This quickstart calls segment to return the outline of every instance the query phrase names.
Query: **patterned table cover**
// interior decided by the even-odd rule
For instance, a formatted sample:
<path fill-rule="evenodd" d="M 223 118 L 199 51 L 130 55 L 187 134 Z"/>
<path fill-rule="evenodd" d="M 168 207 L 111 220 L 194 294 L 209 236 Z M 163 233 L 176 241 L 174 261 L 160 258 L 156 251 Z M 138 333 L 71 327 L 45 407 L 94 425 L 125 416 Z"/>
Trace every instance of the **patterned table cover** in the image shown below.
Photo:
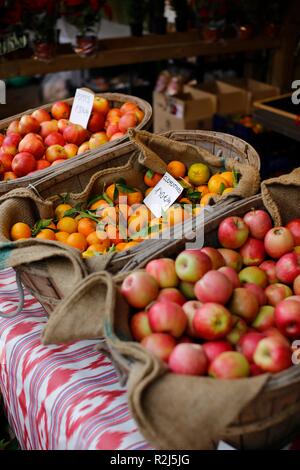
<path fill-rule="evenodd" d="M 121 388 L 111 363 L 105 355 L 95 350 L 96 341 L 79 341 L 66 346 L 43 346 L 40 341 L 40 335 L 46 321 L 46 315 L 39 303 L 27 293 L 22 314 L 12 318 L 0 318 L 0 388 L 3 396 L 8 419 L 22 449 L 31 450 L 79 450 L 94 449 L 142 450 L 150 448 L 137 429 L 136 425 L 129 412 L 126 399 L 126 390 Z M 15 310 L 18 302 L 18 296 L 14 272 L 9 269 L 0 272 L 0 312 L 9 313 Z"/>

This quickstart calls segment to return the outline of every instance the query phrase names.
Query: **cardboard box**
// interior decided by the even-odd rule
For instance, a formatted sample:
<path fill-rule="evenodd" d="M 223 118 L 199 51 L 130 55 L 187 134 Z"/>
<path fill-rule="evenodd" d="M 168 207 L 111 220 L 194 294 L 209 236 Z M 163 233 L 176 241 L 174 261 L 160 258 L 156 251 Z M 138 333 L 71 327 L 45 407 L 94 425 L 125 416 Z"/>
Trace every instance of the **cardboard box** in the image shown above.
<path fill-rule="evenodd" d="M 248 114 L 252 113 L 254 108 L 253 103 L 256 101 L 278 96 L 280 92 L 279 88 L 275 86 L 249 78 L 238 78 L 234 79 L 226 80 L 223 82 L 242 89 L 247 92 L 247 108 L 246 113 Z"/>
<path fill-rule="evenodd" d="M 155 91 L 153 95 L 153 111 L 154 117 L 153 122 L 154 132 L 157 133 L 172 130 L 212 129 L 212 117 L 216 111 L 217 101 L 215 95 L 189 86 L 184 86 L 184 93 L 182 97 L 169 97 Z"/>
<path fill-rule="evenodd" d="M 217 100 L 217 113 L 222 115 L 246 113 L 248 105 L 248 92 L 242 89 L 227 83 L 221 81 L 215 80 L 217 81 L 208 82 L 200 85 L 196 88 L 205 91 L 215 95 Z"/>

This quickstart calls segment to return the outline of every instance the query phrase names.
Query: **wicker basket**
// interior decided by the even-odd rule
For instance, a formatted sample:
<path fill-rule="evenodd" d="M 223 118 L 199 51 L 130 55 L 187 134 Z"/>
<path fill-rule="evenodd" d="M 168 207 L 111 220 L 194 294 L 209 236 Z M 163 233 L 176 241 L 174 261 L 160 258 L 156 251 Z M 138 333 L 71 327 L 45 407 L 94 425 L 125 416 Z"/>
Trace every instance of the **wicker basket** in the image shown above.
<path fill-rule="evenodd" d="M 237 421 L 228 428 L 224 440 L 238 449 L 270 449 L 281 448 L 300 432 L 300 367 L 294 366 L 285 371 L 272 375 L 260 394 L 240 414 Z M 218 246 L 217 235 L 217 230 L 220 223 L 225 217 L 236 215 L 241 216 L 253 208 L 258 209 L 264 208 L 262 197 L 258 195 L 244 201 L 234 203 L 231 207 L 224 210 L 219 209 L 218 214 L 205 225 L 205 245 Z M 184 241 L 179 240 L 172 242 L 162 251 L 158 243 L 157 250 L 145 257 L 138 257 L 127 269 L 134 265 L 139 268 L 143 267 L 149 260 L 162 256 L 174 256 L 182 249 Z M 121 355 L 117 348 L 113 348 L 112 356 L 116 365 L 121 364 L 120 377 L 125 377 L 132 363 L 129 359 Z M 125 277 L 120 275 L 115 279 L 119 282 Z M 118 331 L 114 332 L 118 337 Z"/>
<path fill-rule="evenodd" d="M 95 96 L 101 96 L 107 99 L 112 103 L 114 107 L 120 107 L 125 101 L 133 101 L 144 113 L 144 117 L 141 123 L 135 128 L 140 130 L 150 128 L 152 117 L 152 109 L 149 103 L 140 98 L 128 95 L 115 93 L 102 93 Z M 54 171 L 53 166 L 37 172 L 32 175 L 23 177 L 5 182 L 0 182 L 0 194 L 3 194 L 13 189 L 20 187 L 26 187 L 30 184 L 33 184 L 41 178 L 51 175 Z M 65 171 L 69 171 L 69 167 L 73 165 L 74 161 L 77 162 L 88 157 L 92 158 L 96 155 L 99 156 L 102 152 L 112 148 L 128 140 L 128 135 L 121 138 L 103 145 L 102 147 L 89 151 L 83 153 L 61 164 L 60 167 Z M 11 121 L 21 118 L 24 115 L 32 114 L 35 109 L 43 109 L 50 110 L 52 105 L 51 103 L 38 108 L 32 109 L 0 121 L 0 131 L 7 128 Z M 71 104 L 73 102 L 73 98 L 63 100 Z"/>

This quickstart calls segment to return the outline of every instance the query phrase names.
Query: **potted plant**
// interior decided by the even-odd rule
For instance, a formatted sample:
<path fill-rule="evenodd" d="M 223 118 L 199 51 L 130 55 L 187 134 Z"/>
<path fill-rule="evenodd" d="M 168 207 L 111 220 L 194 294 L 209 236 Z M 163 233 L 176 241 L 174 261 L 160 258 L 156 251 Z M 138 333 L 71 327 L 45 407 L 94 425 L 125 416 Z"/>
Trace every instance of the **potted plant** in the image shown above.
<path fill-rule="evenodd" d="M 8 54 L 12 57 L 18 54 L 18 50 L 27 47 L 28 43 L 28 36 L 23 27 L 22 22 L 22 12 L 23 12 L 21 4 L 19 0 L 2 0 L 2 3 L 0 0 L 0 9 L 1 13 L 0 18 L 0 57 Z"/>
<path fill-rule="evenodd" d="M 146 0 L 128 0 L 128 13 L 129 23 L 131 31 L 132 36 L 141 37 L 143 34 L 143 28 L 146 10 Z"/>
<path fill-rule="evenodd" d="M 166 30 L 167 22 L 165 15 L 164 17 L 165 7 L 165 0 L 148 0 L 149 22 L 149 32 L 157 34 L 166 34 Z"/>
<path fill-rule="evenodd" d="M 176 20 L 175 18 L 176 29 L 178 32 L 182 32 L 187 31 L 188 27 L 189 7 L 188 1 L 186 0 L 172 0 L 172 5 L 176 13 Z"/>
<path fill-rule="evenodd" d="M 195 6 L 197 11 L 198 23 L 200 27 L 204 41 L 213 42 L 219 39 L 221 34 L 221 31 L 224 27 L 227 8 L 224 0 L 195 0 Z"/>

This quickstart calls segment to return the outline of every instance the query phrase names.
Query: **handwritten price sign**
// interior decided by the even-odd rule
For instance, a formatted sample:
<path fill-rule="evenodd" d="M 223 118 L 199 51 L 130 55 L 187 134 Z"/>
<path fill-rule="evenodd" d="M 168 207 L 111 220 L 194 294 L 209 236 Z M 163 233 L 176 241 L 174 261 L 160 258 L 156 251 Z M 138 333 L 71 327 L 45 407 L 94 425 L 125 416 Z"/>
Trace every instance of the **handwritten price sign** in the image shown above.
<path fill-rule="evenodd" d="M 77 89 L 75 95 L 73 103 L 70 117 L 70 121 L 74 124 L 79 124 L 83 127 L 86 128 L 89 120 L 93 105 L 94 99 L 94 94 L 85 90 L 81 89 Z"/>
<path fill-rule="evenodd" d="M 173 204 L 183 191 L 183 188 L 167 171 L 159 182 L 153 189 L 148 196 L 144 199 L 144 203 L 156 217 L 161 217 L 162 213 L 166 211 Z"/>

